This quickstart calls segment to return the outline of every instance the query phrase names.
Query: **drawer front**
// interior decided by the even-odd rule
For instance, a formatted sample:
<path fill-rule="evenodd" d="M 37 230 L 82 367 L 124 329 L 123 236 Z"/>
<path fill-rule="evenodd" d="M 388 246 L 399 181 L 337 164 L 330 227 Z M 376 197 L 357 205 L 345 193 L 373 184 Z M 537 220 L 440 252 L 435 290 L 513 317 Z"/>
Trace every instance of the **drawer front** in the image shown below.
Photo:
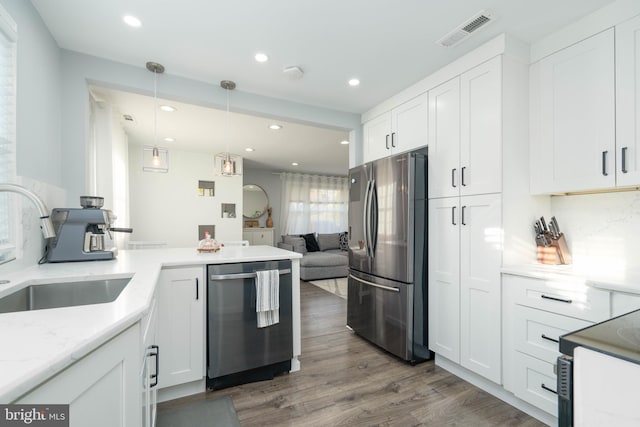
<path fill-rule="evenodd" d="M 610 292 L 590 287 L 575 281 L 549 281 L 519 277 L 510 277 L 508 283 L 515 288 L 514 291 L 515 303 L 522 305 L 593 322 L 599 322 L 610 318 Z"/>
<path fill-rule="evenodd" d="M 515 348 L 520 351 L 548 362 L 554 364 L 556 359 L 560 355 L 558 340 L 561 335 L 592 325 L 594 323 L 586 321 L 556 314 L 523 306 L 516 305 L 514 310 L 515 330 Z"/>
<path fill-rule="evenodd" d="M 556 376 L 554 373 L 554 364 L 546 362 L 516 351 L 515 354 L 515 375 L 514 394 L 521 399 L 547 412 L 552 415 L 557 416 L 557 411 Z"/>

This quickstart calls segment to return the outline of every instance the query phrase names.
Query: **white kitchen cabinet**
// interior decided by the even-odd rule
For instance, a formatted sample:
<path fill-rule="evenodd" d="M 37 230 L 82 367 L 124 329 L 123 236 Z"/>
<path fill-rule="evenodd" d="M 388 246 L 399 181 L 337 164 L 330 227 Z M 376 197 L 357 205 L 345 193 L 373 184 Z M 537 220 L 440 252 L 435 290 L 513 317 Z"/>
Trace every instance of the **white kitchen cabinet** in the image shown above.
<path fill-rule="evenodd" d="M 499 307 L 501 299 L 500 274 L 502 242 L 501 225 L 501 194 L 484 195 L 436 199 L 429 200 L 429 333 L 431 350 L 497 383 L 501 381 L 501 319 Z"/>
<path fill-rule="evenodd" d="M 460 77 L 456 78 L 444 83 L 428 92 L 429 113 L 428 184 L 428 198 L 459 196 L 459 188 L 458 171 L 460 167 Z"/>
<path fill-rule="evenodd" d="M 429 198 L 480 194 L 497 193 L 502 190 L 502 57 L 498 56 L 429 91 L 428 95 L 429 103 Z"/>
<path fill-rule="evenodd" d="M 99 427 L 136 426 L 140 425 L 140 386 L 139 382 L 140 338 L 140 324 L 136 324 L 101 346 L 38 387 L 20 398 L 14 403 L 23 404 L 69 404 L 70 417 L 69 424 L 72 427 L 94 426 Z"/>
<path fill-rule="evenodd" d="M 617 186 L 621 187 L 628 186 L 636 186 L 640 184 L 640 15 L 615 26 L 616 76 L 616 172 Z"/>
<path fill-rule="evenodd" d="M 158 313 L 156 300 L 154 298 L 148 315 L 143 318 L 141 325 L 143 334 L 142 341 L 142 360 L 140 374 L 142 389 L 142 427 L 154 427 L 156 423 L 157 405 L 157 386 L 158 382 L 160 350 L 158 343 Z"/>
<path fill-rule="evenodd" d="M 363 124 L 363 162 L 368 162 L 394 154 L 408 151 L 426 146 L 428 138 L 427 131 L 428 127 L 427 100 L 426 94 L 422 94 Z"/>
<path fill-rule="evenodd" d="M 259 245 L 263 245 L 274 246 L 274 228 L 244 228 L 243 231 L 243 240 L 247 240 L 251 246 Z"/>
<path fill-rule="evenodd" d="M 460 231 L 458 217 L 458 212 L 460 208 L 460 201 L 458 197 L 450 197 L 429 200 L 428 209 L 429 246 L 428 269 L 429 296 L 428 300 L 429 308 L 429 348 L 433 351 L 456 363 L 460 363 Z"/>
<path fill-rule="evenodd" d="M 530 185 L 532 194 L 556 193 L 614 188 L 616 183 L 615 160 L 616 155 L 615 142 L 615 97 L 614 30 L 611 28 L 544 58 L 530 67 Z"/>
<path fill-rule="evenodd" d="M 167 269 L 161 270 L 158 285 L 158 325 L 159 329 L 158 336 L 159 345 L 162 351 L 158 384 L 160 389 L 202 379 L 204 375 L 205 339 L 205 319 L 204 266 Z"/>

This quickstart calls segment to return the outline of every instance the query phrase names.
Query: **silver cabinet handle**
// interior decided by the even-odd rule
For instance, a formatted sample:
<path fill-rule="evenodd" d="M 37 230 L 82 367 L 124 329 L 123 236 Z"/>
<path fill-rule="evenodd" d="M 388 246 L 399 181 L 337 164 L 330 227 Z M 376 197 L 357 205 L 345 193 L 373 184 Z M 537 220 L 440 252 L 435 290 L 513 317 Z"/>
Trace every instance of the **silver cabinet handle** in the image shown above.
<path fill-rule="evenodd" d="M 396 146 L 395 139 L 396 141 L 396 133 L 394 132 L 392 132 L 391 137 L 391 146 L 395 148 Z"/>
<path fill-rule="evenodd" d="M 451 220 L 453 226 L 457 225 L 455 221 L 455 211 L 456 207 L 454 206 L 450 209 L 452 209 L 451 214 Z"/>
<path fill-rule="evenodd" d="M 385 141 L 386 149 L 387 149 L 391 148 L 389 146 L 389 134 L 385 135 Z"/>
<path fill-rule="evenodd" d="M 461 211 L 461 223 L 464 227 L 465 226 L 467 225 L 465 221 L 465 212 L 466 206 L 462 206 Z"/>
<path fill-rule="evenodd" d="M 464 174 L 466 167 L 462 167 L 461 172 L 461 184 L 462 186 L 466 186 L 465 179 L 465 172 Z"/>
<path fill-rule="evenodd" d="M 350 274 L 349 273 L 349 278 L 351 278 L 357 281 L 367 285 L 385 290 L 395 292 L 400 292 L 400 289 L 393 287 L 378 284 L 358 278 Z"/>
<path fill-rule="evenodd" d="M 227 274 L 211 275 L 209 276 L 210 280 L 227 280 L 244 279 L 255 278 L 257 273 L 253 272 L 251 273 L 241 273 Z M 291 269 L 284 269 L 280 270 L 278 274 L 283 275 L 291 273 Z"/>
<path fill-rule="evenodd" d="M 626 154 L 627 154 L 628 147 L 622 147 L 621 152 L 622 159 L 621 160 L 621 169 L 623 173 L 628 173 L 627 166 L 626 158 L 627 158 Z"/>
<path fill-rule="evenodd" d="M 608 154 L 608 151 L 603 151 L 602 154 L 602 175 L 604 176 L 608 176 L 608 174 L 606 166 L 606 162 Z"/>
<path fill-rule="evenodd" d="M 454 188 L 456 188 L 455 179 L 455 174 L 457 170 L 458 169 L 454 168 L 451 171 L 451 186 Z"/>

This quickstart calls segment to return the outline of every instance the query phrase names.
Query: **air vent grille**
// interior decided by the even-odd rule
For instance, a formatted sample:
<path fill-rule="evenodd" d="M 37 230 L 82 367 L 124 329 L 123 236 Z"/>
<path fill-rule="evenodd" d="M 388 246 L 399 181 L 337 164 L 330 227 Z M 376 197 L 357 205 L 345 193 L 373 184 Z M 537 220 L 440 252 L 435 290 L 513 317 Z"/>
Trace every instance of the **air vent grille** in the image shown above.
<path fill-rule="evenodd" d="M 134 119 L 131 115 L 127 114 L 123 114 L 123 118 L 125 121 L 129 121 L 133 122 L 134 120 Z"/>
<path fill-rule="evenodd" d="M 489 23 L 494 21 L 497 18 L 485 10 L 482 10 L 470 18 L 453 30 L 437 41 L 436 43 L 444 47 L 451 47 L 461 42 L 470 36 L 474 32 L 483 27 Z"/>

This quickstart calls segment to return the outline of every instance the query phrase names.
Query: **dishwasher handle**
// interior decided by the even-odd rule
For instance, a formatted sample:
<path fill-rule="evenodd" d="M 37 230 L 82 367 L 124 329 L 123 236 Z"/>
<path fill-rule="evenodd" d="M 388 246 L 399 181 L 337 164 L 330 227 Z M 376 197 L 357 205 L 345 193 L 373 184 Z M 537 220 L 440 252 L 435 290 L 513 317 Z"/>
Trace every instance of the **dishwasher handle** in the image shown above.
<path fill-rule="evenodd" d="M 213 274 L 209 276 L 209 280 L 226 280 L 247 279 L 256 278 L 256 274 L 254 271 L 250 273 L 243 273 L 221 274 Z M 292 269 L 282 269 L 278 271 L 280 275 L 290 274 Z"/>

